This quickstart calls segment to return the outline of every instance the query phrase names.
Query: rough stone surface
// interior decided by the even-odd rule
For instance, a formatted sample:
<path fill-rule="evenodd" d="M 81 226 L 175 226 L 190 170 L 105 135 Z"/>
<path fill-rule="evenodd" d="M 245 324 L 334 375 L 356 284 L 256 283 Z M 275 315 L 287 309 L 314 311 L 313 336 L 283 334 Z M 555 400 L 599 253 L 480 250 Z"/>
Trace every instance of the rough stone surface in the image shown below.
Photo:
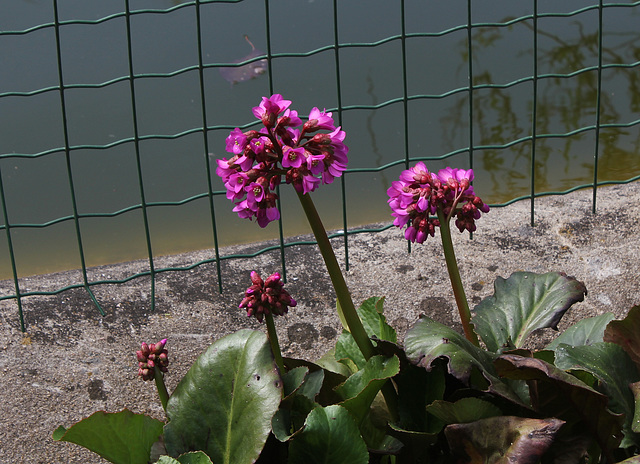
<path fill-rule="evenodd" d="M 68 290 L 53 296 L 31 296 L 22 300 L 27 333 L 20 332 L 17 303 L 10 299 L 0 301 L 0 463 L 99 463 L 106 462 L 73 444 L 54 442 L 50 435 L 60 425 L 70 425 L 97 410 L 118 411 L 124 408 L 164 418 L 152 384 L 144 384 L 137 376 L 135 352 L 141 342 L 168 338 L 171 365 L 166 380 L 171 391 L 201 351 L 217 338 L 241 328 L 266 329 L 237 308 L 253 269 L 265 275 L 280 269 L 279 250 L 248 259 L 222 261 L 223 293 L 219 294 L 215 264 L 206 264 L 188 271 L 163 273 L 157 276 L 155 310 L 151 311 L 151 279 L 139 278 L 122 285 L 103 285 L 91 287 L 106 314 L 100 315 L 85 289 Z M 640 254 L 639 249 L 640 182 L 598 189 L 597 215 L 591 213 L 592 190 L 582 190 L 563 196 L 537 198 L 535 205 L 535 227 L 530 226 L 530 202 L 524 201 L 491 211 L 481 219 L 472 240 L 456 232 L 454 242 L 466 292 L 472 306 L 493 293 L 493 281 L 519 270 L 538 272 L 563 271 L 585 283 L 589 292 L 585 301 L 572 307 L 560 323 L 560 330 L 582 318 L 610 311 L 620 318 L 639 301 Z M 400 231 L 394 228 L 380 233 L 366 233 L 350 236 L 348 282 L 357 303 L 370 296 L 386 296 L 385 313 L 401 337 L 421 313 L 461 330 L 438 239 L 432 239 L 408 252 Z M 328 351 L 342 329 L 334 311 L 335 296 L 315 246 L 302 245 L 286 248 L 288 289 L 299 305 L 277 321 L 284 354 L 315 359 Z M 51 290 L 82 281 L 79 271 L 20 279 L 22 291 Z M 146 268 L 143 261 L 90 269 L 90 281 L 120 278 Z M 155 267 L 186 266 L 212 256 L 211 250 L 157 259 Z M 222 256 L 238 252 L 251 253 L 263 247 L 262 243 L 222 250 Z M 534 343 L 542 346 L 557 334 L 547 329 L 538 335 Z M 14 293 L 12 281 L 0 281 L 0 296 Z M 344 263 L 342 239 L 333 241 L 339 260 Z"/>

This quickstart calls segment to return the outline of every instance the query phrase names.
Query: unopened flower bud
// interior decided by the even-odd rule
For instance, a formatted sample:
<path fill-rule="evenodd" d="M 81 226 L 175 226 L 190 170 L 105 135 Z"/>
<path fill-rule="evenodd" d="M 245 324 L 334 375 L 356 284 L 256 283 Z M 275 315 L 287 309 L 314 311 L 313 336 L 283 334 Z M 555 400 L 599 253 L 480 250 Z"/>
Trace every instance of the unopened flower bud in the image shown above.
<path fill-rule="evenodd" d="M 141 351 L 144 356 L 148 356 L 148 355 L 150 352 L 149 346 L 144 342 L 141 345 Z"/>
<path fill-rule="evenodd" d="M 168 353 L 165 347 L 167 339 L 164 339 L 159 342 L 152 344 L 148 344 L 144 342 L 141 345 L 141 350 L 136 351 L 136 358 L 138 362 L 138 374 L 142 379 L 146 381 L 154 379 L 155 375 L 155 368 L 158 367 L 163 372 L 167 372 L 168 360 Z"/>
<path fill-rule="evenodd" d="M 248 288 L 239 306 L 247 310 L 247 316 L 255 316 L 258 321 L 262 322 L 265 315 L 283 315 L 288 311 L 288 307 L 293 307 L 297 304 L 283 287 L 284 286 L 279 273 L 275 273 L 270 276 L 264 282 L 254 270 L 251 274 L 251 280 L 255 284 Z"/>

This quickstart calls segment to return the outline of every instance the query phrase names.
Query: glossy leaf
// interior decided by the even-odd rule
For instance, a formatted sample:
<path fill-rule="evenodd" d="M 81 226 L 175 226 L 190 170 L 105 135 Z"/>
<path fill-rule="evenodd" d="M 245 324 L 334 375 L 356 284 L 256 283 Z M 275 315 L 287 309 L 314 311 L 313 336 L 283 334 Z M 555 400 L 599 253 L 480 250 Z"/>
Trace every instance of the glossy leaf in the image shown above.
<path fill-rule="evenodd" d="M 627 438 L 634 437 L 631 433 L 632 420 L 635 413 L 635 403 L 632 390 L 628 386 L 640 380 L 640 376 L 634 364 L 621 346 L 611 343 L 602 342 L 589 346 L 576 346 L 560 345 L 556 350 L 555 364 L 561 369 L 568 370 L 585 370 L 600 380 L 598 388 L 610 398 L 609 409 L 614 412 L 625 415 L 625 434 Z"/>
<path fill-rule="evenodd" d="M 321 369 L 309 373 L 309 368 L 305 366 L 301 366 L 291 370 L 283 376 L 285 387 L 285 392 L 290 391 L 280 404 L 280 407 L 272 419 L 272 432 L 279 441 L 284 442 L 290 439 L 303 425 L 308 414 L 317 404 L 315 401 L 323 385 L 324 375 L 325 371 Z M 299 377 L 301 372 L 305 373 L 304 377 L 300 381 Z M 291 387 L 297 383 L 299 385 L 291 392 Z M 292 384 L 287 388 L 287 383 Z"/>
<path fill-rule="evenodd" d="M 302 359 L 290 358 L 284 358 L 284 363 L 287 369 L 290 370 L 300 366 L 304 366 L 308 368 L 310 374 L 305 379 L 301 388 L 305 395 L 310 395 L 310 390 L 312 383 L 320 387 L 320 391 L 314 391 L 314 400 L 321 405 L 335 404 L 343 399 L 335 393 L 334 389 L 345 381 L 347 377 L 331 370 L 325 369 L 319 365 Z M 320 374 L 310 375 L 322 371 L 321 378 L 314 377 Z M 310 400 L 313 397 L 309 396 Z"/>
<path fill-rule="evenodd" d="M 629 386 L 632 392 L 634 398 L 635 404 L 635 409 L 634 414 L 631 425 L 632 430 L 636 433 L 640 433 L 640 382 L 635 382 Z"/>
<path fill-rule="evenodd" d="M 473 422 L 482 419 L 502 415 L 501 410 L 493 404 L 487 401 L 477 398 L 470 397 L 463 398 L 453 403 L 445 401 L 439 400 L 426 407 L 427 412 L 433 415 L 446 424 L 465 423 Z"/>
<path fill-rule="evenodd" d="M 384 298 L 373 297 L 364 301 L 357 310 L 357 312 L 369 337 L 396 343 L 397 339 L 395 329 L 388 324 L 383 313 L 383 308 Z M 362 369 L 366 361 L 355 341 L 349 332 L 344 330 L 336 343 L 335 352 L 335 358 L 339 361 L 345 359 L 351 360 L 358 369 Z M 352 367 L 351 372 L 356 372 Z M 344 363 L 349 366 L 351 363 Z"/>
<path fill-rule="evenodd" d="M 557 433 L 564 422 L 555 418 L 545 419 L 536 419 L 508 416 L 500 416 L 479 420 L 471 423 L 450 425 L 445 428 L 446 437 L 453 454 L 459 458 L 461 463 L 501 463 L 536 464 L 551 445 Z"/>
<path fill-rule="evenodd" d="M 271 429 L 271 420 L 279 405 L 282 395 L 282 383 L 266 335 L 260 331 L 242 330 L 218 340 L 201 355 L 178 385 L 169 400 L 167 412 L 170 421 L 165 428 L 165 444 L 169 455 L 176 456 L 189 451 L 201 450 L 207 453 L 215 464 L 233 464 L 252 463 L 257 459 Z"/>
<path fill-rule="evenodd" d="M 317 407 L 308 415 L 303 431 L 292 440 L 289 449 L 289 464 L 365 464 L 369 462 L 369 457 L 366 445 L 360 434 L 354 419 L 346 409 L 338 405 L 323 407 Z"/>
<path fill-rule="evenodd" d="M 439 432 L 423 432 L 411 430 L 407 430 L 396 424 L 389 424 L 390 433 L 400 441 L 404 445 L 401 451 L 403 459 L 407 459 L 403 462 L 424 462 L 425 452 L 430 446 L 438 442 L 439 436 Z"/>
<path fill-rule="evenodd" d="M 605 331 L 604 336 L 604 341 L 618 344 L 624 349 L 640 370 L 640 304 L 631 308 L 624 320 L 610 322 Z"/>
<path fill-rule="evenodd" d="M 395 356 L 388 358 L 378 355 L 369 359 L 362 369 L 347 379 L 344 384 L 336 388 L 336 392 L 345 399 L 341 405 L 351 412 L 358 424 L 366 416 L 371 405 L 374 399 L 384 384 L 390 378 L 396 375 L 400 372 L 399 359 Z"/>
<path fill-rule="evenodd" d="M 592 345 L 592 344 L 602 342 L 605 330 L 610 321 L 615 317 L 613 313 L 606 313 L 601 315 L 583 319 L 567 328 L 564 332 L 554 339 L 545 349 L 554 350 L 561 344 L 573 346 Z"/>
<path fill-rule="evenodd" d="M 577 424 L 579 428 L 592 431 L 593 436 L 604 450 L 612 450 L 618 446 L 622 437 L 621 431 L 623 420 L 622 416 L 612 413 L 608 408 L 608 397 L 599 392 L 572 375 L 557 367 L 539 359 L 514 355 L 502 355 L 495 361 L 497 372 L 502 376 L 509 378 L 530 381 L 535 381 L 535 388 L 536 394 L 532 400 L 533 406 L 540 415 L 553 416 L 564 420 L 573 426 Z M 567 345 L 562 345 L 559 350 Z"/>
<path fill-rule="evenodd" d="M 157 463 L 158 464 L 213 464 L 209 457 L 204 453 L 200 451 L 192 452 L 186 453 L 182 455 L 176 459 L 168 456 L 161 456 Z"/>
<path fill-rule="evenodd" d="M 497 278 L 494 285 L 494 295 L 486 298 L 475 308 L 472 320 L 478 334 L 486 344 L 488 350 L 495 352 L 522 347 L 527 337 L 536 330 L 544 328 L 557 329 L 557 324 L 568 308 L 578 301 L 583 301 L 586 290 L 584 284 L 562 273 L 537 274 L 528 272 L 516 272 L 507 279 Z"/>
<path fill-rule="evenodd" d="M 384 297 L 371 297 L 363 302 L 357 311 L 361 319 L 366 332 L 371 337 L 392 342 L 397 342 L 397 337 L 395 329 L 387 323 L 383 311 Z"/>
<path fill-rule="evenodd" d="M 309 373 L 308 367 L 304 366 L 300 366 L 290 370 L 282 375 L 283 385 L 283 394 L 285 399 L 291 395 L 301 387 L 306 378 Z"/>
<path fill-rule="evenodd" d="M 375 398 L 371 405 L 367 415 L 359 422 L 359 427 L 360 433 L 368 448 L 370 453 L 385 454 L 397 454 L 403 447 L 403 443 L 393 436 L 388 433 L 389 431 L 388 425 L 391 419 L 387 405 L 383 395 L 380 393 Z"/>
<path fill-rule="evenodd" d="M 303 426 L 309 412 L 319 405 L 336 404 L 344 399 L 335 392 L 336 387 L 344 383 L 346 377 L 329 370 L 325 369 L 314 363 L 299 359 L 284 358 L 285 366 L 290 370 L 284 375 L 285 391 L 289 393 L 282 401 L 278 410 L 272 420 L 272 431 L 276 439 L 283 443 L 298 434 Z M 307 372 L 300 383 L 300 372 Z M 292 387 L 297 384 L 296 389 Z"/>
<path fill-rule="evenodd" d="M 443 428 L 444 424 L 439 420 L 427 413 L 427 406 L 438 400 L 443 400 L 446 386 L 444 366 L 432 367 L 430 371 L 411 365 L 402 367 L 400 374 L 394 378 L 398 391 L 398 405 L 399 423 L 395 425 L 397 430 L 433 433 L 438 432 Z"/>
<path fill-rule="evenodd" d="M 53 432 L 53 439 L 57 441 L 65 441 L 77 444 L 94 452 L 110 462 L 117 464 L 145 464 L 149 461 L 151 447 L 162 433 L 164 423 L 145 415 L 137 414 L 126 409 L 117 413 L 97 412 L 75 424 L 67 430 L 61 426 Z"/>
<path fill-rule="evenodd" d="M 520 405 L 524 405 L 520 398 L 506 383 L 499 379 L 494 368 L 493 361 L 496 355 L 476 347 L 460 334 L 452 329 L 429 318 L 422 316 L 414 326 L 407 332 L 404 345 L 407 357 L 410 362 L 427 370 L 431 370 L 435 361 L 440 358 L 446 359 L 448 372 L 466 385 L 479 390 L 491 392 Z"/>
<path fill-rule="evenodd" d="M 350 374 L 352 374 L 363 368 L 366 363 L 366 359 L 360 350 L 352 335 L 348 331 L 344 330 L 336 342 L 335 349 L 335 356 L 336 360 L 345 365 L 348 369 Z"/>
<path fill-rule="evenodd" d="M 315 365 L 316 364 L 326 370 L 347 377 L 352 373 L 349 368 L 342 363 L 337 361 L 335 354 L 335 347 L 333 347 L 326 353 L 320 358 L 315 361 Z"/>

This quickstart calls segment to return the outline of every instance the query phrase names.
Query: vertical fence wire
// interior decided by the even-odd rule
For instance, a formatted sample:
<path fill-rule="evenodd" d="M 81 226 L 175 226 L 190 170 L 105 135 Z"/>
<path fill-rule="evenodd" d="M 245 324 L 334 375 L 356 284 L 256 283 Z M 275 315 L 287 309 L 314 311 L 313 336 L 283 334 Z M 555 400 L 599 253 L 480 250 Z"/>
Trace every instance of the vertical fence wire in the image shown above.
<path fill-rule="evenodd" d="M 530 167 L 530 224 L 533 228 L 535 224 L 535 189 L 536 167 L 537 116 L 538 102 L 538 0 L 533 0 L 533 59 L 532 99 L 532 109 L 531 144 Z"/>
<path fill-rule="evenodd" d="M 339 41 L 339 13 L 337 0 L 333 0 L 333 33 L 334 43 L 332 47 L 334 51 L 334 59 L 336 74 L 336 94 L 338 118 L 338 126 L 342 126 L 343 122 L 343 108 L 341 82 L 340 53 L 341 45 Z M 342 232 L 345 257 L 345 267 L 348 272 L 349 268 L 348 231 L 346 183 L 347 172 L 344 172 L 340 179 L 342 210 L 342 221 L 343 225 Z"/>
<path fill-rule="evenodd" d="M 468 73 L 468 97 L 469 139 L 468 156 L 470 168 L 473 168 L 474 142 L 474 80 L 473 57 L 473 33 L 472 10 L 472 0 L 467 0 L 467 41 L 468 61 L 467 65 Z"/>
<path fill-rule="evenodd" d="M 402 59 L 402 73 L 403 91 L 402 95 L 403 115 L 403 126 L 404 130 L 403 139 L 404 144 L 403 149 L 404 166 L 406 171 L 409 167 L 410 160 L 409 147 L 409 119 L 408 106 L 409 98 L 407 68 L 407 42 L 406 21 L 405 0 L 401 0 L 401 37 Z M 411 253 L 411 241 L 407 239 L 407 252 Z"/>
<path fill-rule="evenodd" d="M 148 215 L 143 175 L 140 145 L 140 140 L 137 109 L 135 77 L 134 70 L 132 38 L 131 17 L 130 3 L 129 0 L 125 0 L 127 47 L 128 68 L 129 74 L 128 78 L 129 84 L 131 104 L 133 131 L 133 139 L 135 154 L 138 184 L 146 243 L 148 257 L 151 286 L 151 310 L 155 309 L 155 270 Z"/>
<path fill-rule="evenodd" d="M 72 171 L 71 152 L 71 147 L 69 139 L 68 121 L 66 105 L 62 52 L 60 33 L 60 26 L 58 5 L 58 1 L 54 0 L 53 4 L 54 10 L 54 26 L 56 42 L 57 67 L 58 75 L 60 103 L 60 108 L 61 112 L 66 169 L 73 214 L 73 219 L 84 287 L 102 316 L 105 314 L 101 306 L 98 302 L 91 289 L 88 279 L 86 262 L 81 230 L 73 175 Z"/>
<path fill-rule="evenodd" d="M 201 0 L 196 0 L 195 7 L 198 56 L 198 72 L 202 121 L 203 149 L 203 154 L 206 168 L 207 184 L 207 194 L 209 210 L 212 224 L 212 230 L 218 286 L 219 293 L 223 292 L 219 244 L 213 192 L 211 163 L 209 157 L 208 127 L 206 103 L 206 94 L 204 72 L 205 71 L 203 58 L 202 35 L 201 6 Z"/>
<path fill-rule="evenodd" d="M 603 43 L 603 0 L 599 0 L 598 9 L 598 31 L 597 38 L 598 42 L 597 47 L 598 53 L 597 76 L 596 108 L 595 123 L 594 163 L 592 208 L 592 214 L 596 214 L 596 206 L 598 171 L 599 150 L 601 119 L 601 104 L 603 51 L 602 47 Z"/>
<path fill-rule="evenodd" d="M 5 232 L 7 243 L 13 280 L 13 284 L 17 306 L 20 328 L 22 332 L 26 332 L 22 302 L 22 297 L 19 282 L 15 256 L 11 232 L 11 225 L 10 225 L 3 182 L 1 164 L 0 166 L 0 199 L 5 227 Z"/>

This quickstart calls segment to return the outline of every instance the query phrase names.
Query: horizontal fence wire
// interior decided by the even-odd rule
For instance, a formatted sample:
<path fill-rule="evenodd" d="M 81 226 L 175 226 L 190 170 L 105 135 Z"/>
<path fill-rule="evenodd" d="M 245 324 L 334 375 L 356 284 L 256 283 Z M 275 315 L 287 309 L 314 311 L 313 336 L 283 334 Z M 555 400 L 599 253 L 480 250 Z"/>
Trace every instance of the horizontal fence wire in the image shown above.
<path fill-rule="evenodd" d="M 285 249 L 294 246 L 315 244 L 315 242 L 285 239 L 282 218 L 278 224 L 278 245 L 264 248 L 251 254 L 223 254 L 224 249 L 219 246 L 219 234 L 214 200 L 218 197 L 224 198 L 226 191 L 216 189 L 211 179 L 215 168 L 209 158 L 211 133 L 233 130 L 235 125 L 211 124 L 208 112 L 206 71 L 212 69 L 232 69 L 267 60 L 267 78 L 271 94 L 279 85 L 271 64 L 287 58 L 307 58 L 326 53 L 334 54 L 335 70 L 336 107 L 326 109 L 335 113 L 340 126 L 346 114 L 359 111 L 374 111 L 397 105 L 401 106 L 404 127 L 402 157 L 380 166 L 348 168 L 341 179 L 342 230 L 329 238 L 342 238 L 347 269 L 349 265 L 348 237 L 355 234 L 377 232 L 391 228 L 391 224 L 378 228 L 349 227 L 347 186 L 352 175 L 359 173 L 379 173 L 395 168 L 407 168 L 414 161 L 446 160 L 459 155 L 466 156 L 469 167 L 473 169 L 477 151 L 502 150 L 529 143 L 531 151 L 529 171 L 530 193 L 490 206 L 502 207 L 524 199 L 531 202 L 531 225 L 535 222 L 535 199 L 546 195 L 562 195 L 583 188 L 593 189 L 592 212 L 596 211 L 597 190 L 599 186 L 632 182 L 640 179 L 638 175 L 619 181 L 601 181 L 598 175 L 601 131 L 612 129 L 621 130 L 640 126 L 640 117 L 629 121 L 603 122 L 601 115 L 602 73 L 614 69 L 639 70 L 640 61 L 603 63 L 603 16 L 608 9 L 623 8 L 638 15 L 640 2 L 598 2 L 570 12 L 539 12 L 537 0 L 532 0 L 530 14 L 495 22 L 474 22 L 472 0 L 467 0 L 467 22 L 434 32 L 407 32 L 405 0 L 396 1 L 401 17 L 399 33 L 373 42 L 343 42 L 340 37 L 340 11 L 337 0 L 332 1 L 333 42 L 304 52 L 273 52 L 271 6 L 269 0 L 264 1 L 266 53 L 237 62 L 208 62 L 203 47 L 204 23 L 201 10 L 209 4 L 239 4 L 246 0 L 227 1 L 211 0 L 187 1 L 166 9 L 131 9 L 129 0 L 125 1 L 124 11 L 93 20 L 59 19 L 59 0 L 53 0 L 53 21 L 20 30 L 0 30 L 0 40 L 53 30 L 56 41 L 58 84 L 35 89 L 0 91 L 0 100 L 14 98 L 27 100 L 45 94 L 57 95 L 60 101 L 63 145 L 32 153 L 2 153 L 0 148 L 0 194 L 3 223 L 0 228 L 4 231 L 15 291 L 0 298 L 15 300 L 21 330 L 26 331 L 22 302 L 27 296 L 54 295 L 75 288 L 85 288 L 99 312 L 105 314 L 91 288 L 98 285 L 120 285 L 141 277 L 151 277 L 151 308 L 155 307 L 155 280 L 160 273 L 187 271 L 206 264 L 216 264 L 218 291 L 223 292 L 224 278 L 220 265 L 224 260 L 247 259 L 279 249 L 283 274 L 286 281 Z M 9 159 L 33 159 L 55 156 L 64 156 L 72 213 L 39 224 L 11 221 L 12 208 L 7 199 L 3 182 L 2 161 Z M 13 234 L 19 230 L 48 228 L 61 223 L 73 224 L 83 282 L 50 291 L 21 291 Z M 114 211 L 85 213 L 79 210 L 71 154 L 81 150 L 105 151 L 123 145 L 134 145 L 138 202 Z M 134 211 L 140 212 L 143 222 L 148 270 L 117 280 L 92 280 L 88 277 L 81 221 L 88 218 L 114 218 Z M 191 136 L 201 136 L 208 182 L 206 191 L 175 201 L 148 201 L 141 159 L 141 144 L 151 140 L 168 142 Z M 67 83 L 63 70 L 65 65 L 60 36 L 61 29 L 76 26 L 96 26 L 125 20 L 128 74 L 97 83 Z M 149 212 L 159 207 L 181 207 L 201 200 L 206 201 L 211 219 L 212 257 L 184 267 L 155 267 Z M 186 11 L 194 14 L 197 39 L 197 63 L 170 72 L 137 73 L 133 49 L 134 18 L 152 15 L 170 15 Z M 68 123 L 68 93 L 78 89 L 103 89 L 119 85 L 128 85 L 133 128 L 131 136 L 120 138 L 109 143 L 75 144 L 70 143 Z M 169 134 L 141 134 L 137 109 L 139 84 L 146 80 L 168 80 L 191 74 L 197 74 L 201 125 Z M 375 49 L 397 41 L 401 44 L 402 88 L 398 90 L 399 96 L 374 104 L 344 104 L 342 92 L 346 77 L 341 71 L 341 55 L 347 50 Z M 410 94 L 408 82 L 408 40 L 419 38 L 439 38 L 458 33 L 466 35 L 468 83 L 442 92 Z M 424 100 L 444 100 L 457 96 L 466 96 L 468 100 L 468 145 L 439 155 L 420 157 L 410 153 L 409 130 L 411 119 L 409 104 Z M 539 73 L 539 20 L 552 18 L 565 19 L 578 17 L 592 11 L 598 14 L 597 45 L 597 64 L 561 73 Z M 532 74 L 503 83 L 484 83 L 476 81 L 474 53 L 479 45 L 473 31 L 489 28 L 503 29 L 522 24 L 532 29 L 533 43 L 522 45 L 532 49 Z M 593 181 L 562 190 L 537 192 L 535 186 L 537 146 L 546 139 L 565 139 L 584 133 L 593 133 Z M 477 141 L 474 126 L 478 93 L 484 91 L 504 91 L 525 84 L 532 86 L 531 133 L 500 143 L 484 144 Z M 540 87 L 545 81 L 572 81 L 590 73 L 597 73 L 595 113 L 593 123 L 565 131 L 546 132 L 538 127 L 538 95 Z M 246 123 L 241 129 L 253 127 L 256 123 Z"/>

